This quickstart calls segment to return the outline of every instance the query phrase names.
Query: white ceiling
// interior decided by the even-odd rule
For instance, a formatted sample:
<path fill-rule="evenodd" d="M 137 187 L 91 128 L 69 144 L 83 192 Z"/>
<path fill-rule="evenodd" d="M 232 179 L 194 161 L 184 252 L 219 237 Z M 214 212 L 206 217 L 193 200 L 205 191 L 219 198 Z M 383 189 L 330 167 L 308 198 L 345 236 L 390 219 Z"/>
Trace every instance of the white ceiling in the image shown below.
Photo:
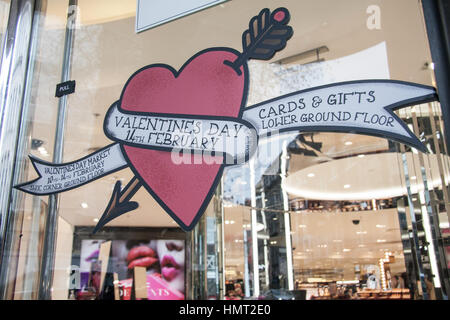
<path fill-rule="evenodd" d="M 349 157 L 315 165 L 306 168 L 292 173 L 286 180 L 284 187 L 289 194 L 305 198 L 321 200 L 359 200 L 392 198 L 408 194 L 405 181 L 405 177 L 402 166 L 402 153 L 384 153 L 367 155 L 363 153 L 358 156 Z M 415 176 L 415 172 L 420 172 L 420 166 L 419 155 L 411 152 L 406 154 L 408 163 L 415 164 L 415 169 L 411 176 L 410 187 L 413 194 L 424 190 L 421 176 Z M 433 154 L 424 156 L 425 167 L 428 173 L 433 172 L 439 172 L 437 155 Z M 442 188 L 441 175 L 429 175 L 427 183 L 430 188 Z M 448 157 L 444 157 L 443 162 L 448 161 Z M 450 179 L 447 174 L 446 181 Z"/>

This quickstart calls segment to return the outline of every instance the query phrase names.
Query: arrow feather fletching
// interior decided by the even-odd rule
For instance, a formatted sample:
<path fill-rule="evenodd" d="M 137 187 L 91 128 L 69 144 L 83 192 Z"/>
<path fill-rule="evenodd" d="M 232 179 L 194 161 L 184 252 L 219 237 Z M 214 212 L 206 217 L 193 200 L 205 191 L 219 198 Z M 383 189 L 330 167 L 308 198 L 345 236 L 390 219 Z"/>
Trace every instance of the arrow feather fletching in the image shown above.
<path fill-rule="evenodd" d="M 289 20 L 289 13 L 287 9 L 283 8 L 276 9 L 271 15 L 268 8 L 262 10 L 259 14 L 251 19 L 249 25 L 249 29 L 245 31 L 242 36 L 243 50 L 244 50 L 243 54 L 248 58 L 261 59 L 268 60 L 278 51 L 284 48 L 288 39 L 292 36 L 293 32 L 291 27 L 286 25 Z"/>
<path fill-rule="evenodd" d="M 293 35 L 293 29 L 286 24 L 289 22 L 290 16 L 289 11 L 285 8 L 279 8 L 270 13 L 269 9 L 265 8 L 256 16 L 250 19 L 249 28 L 242 33 L 242 43 L 243 51 L 234 62 L 225 60 L 224 64 L 232 67 L 240 76 L 241 72 L 240 67 L 249 59 L 270 60 L 276 52 L 282 50 L 286 45 L 287 40 Z"/>

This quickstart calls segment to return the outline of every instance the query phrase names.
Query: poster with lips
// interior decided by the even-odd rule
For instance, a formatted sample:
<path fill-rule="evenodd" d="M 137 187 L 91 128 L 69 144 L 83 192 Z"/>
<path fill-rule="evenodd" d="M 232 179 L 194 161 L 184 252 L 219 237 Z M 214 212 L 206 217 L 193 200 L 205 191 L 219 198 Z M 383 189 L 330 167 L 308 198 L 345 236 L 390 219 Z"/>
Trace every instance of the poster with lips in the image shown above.
<path fill-rule="evenodd" d="M 183 240 L 167 239 L 157 239 L 155 240 L 112 240 L 111 249 L 108 266 L 108 272 L 113 273 L 117 275 L 120 300 L 131 300 L 133 287 L 133 274 L 135 266 L 145 268 L 146 274 L 147 300 L 184 300 L 185 296 L 185 243 Z M 98 260 L 99 249 L 103 240 L 82 240 L 80 260 L 81 291 L 78 294 L 79 299 L 89 294 L 97 298 L 100 292 L 99 283 Z"/>
<path fill-rule="evenodd" d="M 143 67 L 130 76 L 117 101 L 113 101 L 104 118 L 103 132 L 113 143 L 76 161 L 60 164 L 46 162 L 30 156 L 31 161 L 39 177 L 29 182 L 18 184 L 15 188 L 34 195 L 45 195 L 68 191 L 127 167 L 133 172 L 134 176 L 124 187 L 117 180 L 110 200 L 95 229 L 94 233 L 114 219 L 137 208 L 139 204 L 131 199 L 142 186 L 185 232 L 192 230 L 206 209 L 227 166 L 244 164 L 256 153 L 259 141 L 283 132 L 347 132 L 381 137 L 403 143 L 425 153 L 426 148 L 394 111 L 406 106 L 438 100 L 435 88 L 423 85 L 388 79 L 363 80 L 335 83 L 293 92 L 252 106 L 247 106 L 250 70 L 247 63 L 249 59 L 269 60 L 278 52 L 284 49 L 293 34 L 293 28 L 288 24 L 292 16 L 288 9 L 281 7 L 272 11 L 266 7 L 250 20 L 248 27 L 242 34 L 242 51 L 226 47 L 206 48 L 188 59 L 178 71 L 165 63 L 155 63 Z M 301 13 L 296 13 L 296 19 L 301 19 Z"/>

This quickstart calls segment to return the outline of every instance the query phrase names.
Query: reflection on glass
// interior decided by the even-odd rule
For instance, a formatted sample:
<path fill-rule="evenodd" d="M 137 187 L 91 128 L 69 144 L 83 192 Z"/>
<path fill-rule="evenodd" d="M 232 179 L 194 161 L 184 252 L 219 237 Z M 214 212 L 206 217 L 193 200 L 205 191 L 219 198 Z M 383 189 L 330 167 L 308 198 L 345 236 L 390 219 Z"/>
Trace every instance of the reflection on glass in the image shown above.
<path fill-rule="evenodd" d="M 192 233 L 180 232 L 175 223 L 144 189 L 135 194 L 139 208 L 111 222 L 104 231 L 94 237 L 91 232 L 107 203 L 116 182 L 128 183 L 134 174 L 126 169 L 59 196 L 57 239 L 51 299 L 133 299 L 131 278 L 150 288 L 146 298 L 218 298 L 221 289 L 227 299 L 444 299 L 448 294 L 449 228 L 448 224 L 450 164 L 443 133 L 445 127 L 439 102 L 400 109 L 397 113 L 429 149 L 428 155 L 383 138 L 345 133 L 292 132 L 261 139 L 256 156 L 247 164 L 225 168 L 221 190 L 213 198 L 221 204 L 211 205 Z M 72 56 L 72 76 L 77 82 L 76 93 L 67 97 L 68 112 L 65 123 L 64 162 L 77 159 L 110 143 L 103 132 L 103 117 L 110 104 L 117 100 L 127 79 L 135 70 L 152 63 L 166 63 L 178 69 L 194 52 L 219 44 L 240 49 L 240 38 L 229 41 L 228 35 L 240 35 L 250 16 L 261 9 L 261 1 L 228 2 L 138 34 L 134 32 L 136 0 L 97 0 L 78 2 Z M 329 0 L 309 2 L 291 0 L 273 4 L 287 6 L 292 14 L 293 38 L 276 61 L 251 61 L 248 106 L 288 93 L 333 82 L 373 78 L 396 79 L 427 84 L 433 83 L 430 71 L 422 68 L 424 61 L 430 60 L 418 3 L 384 1 L 382 30 L 365 29 L 365 19 L 355 12 L 366 12 L 364 2 L 354 2 L 351 10 L 341 10 L 342 4 Z M 41 3 L 34 48 L 28 102 L 30 149 L 17 157 L 24 158 L 29 154 L 47 161 L 52 159 L 58 101 L 54 96 L 55 85 L 60 81 L 69 1 L 47 0 Z M 15 210 L 23 213 L 22 238 L 14 244 L 18 267 L 10 289 L 15 299 L 36 299 L 38 290 L 45 217 L 48 212 L 48 198 L 25 195 Z M 307 59 L 303 53 L 325 46 L 327 50 Z M 35 173 L 29 166 L 22 173 L 29 182 Z M 231 14 L 236 19 L 242 17 L 243 24 L 229 24 Z M 5 1 L 0 1 L 0 14 L 6 13 Z M 223 247 L 223 264 L 218 257 Z M 223 288 L 220 280 L 221 271 L 225 280 Z M 103 292 L 99 289 L 103 282 L 107 284 Z M 109 242 L 111 251 L 104 250 Z"/>

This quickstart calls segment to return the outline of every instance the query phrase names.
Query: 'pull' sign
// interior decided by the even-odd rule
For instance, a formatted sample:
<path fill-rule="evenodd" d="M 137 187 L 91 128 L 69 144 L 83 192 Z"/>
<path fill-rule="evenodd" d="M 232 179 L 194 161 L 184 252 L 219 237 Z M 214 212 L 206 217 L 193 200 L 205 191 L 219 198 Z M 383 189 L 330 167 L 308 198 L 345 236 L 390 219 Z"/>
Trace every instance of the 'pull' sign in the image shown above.
<path fill-rule="evenodd" d="M 71 81 L 68 81 L 58 84 L 57 83 L 55 97 L 60 97 L 73 93 L 75 90 L 75 80 Z"/>

